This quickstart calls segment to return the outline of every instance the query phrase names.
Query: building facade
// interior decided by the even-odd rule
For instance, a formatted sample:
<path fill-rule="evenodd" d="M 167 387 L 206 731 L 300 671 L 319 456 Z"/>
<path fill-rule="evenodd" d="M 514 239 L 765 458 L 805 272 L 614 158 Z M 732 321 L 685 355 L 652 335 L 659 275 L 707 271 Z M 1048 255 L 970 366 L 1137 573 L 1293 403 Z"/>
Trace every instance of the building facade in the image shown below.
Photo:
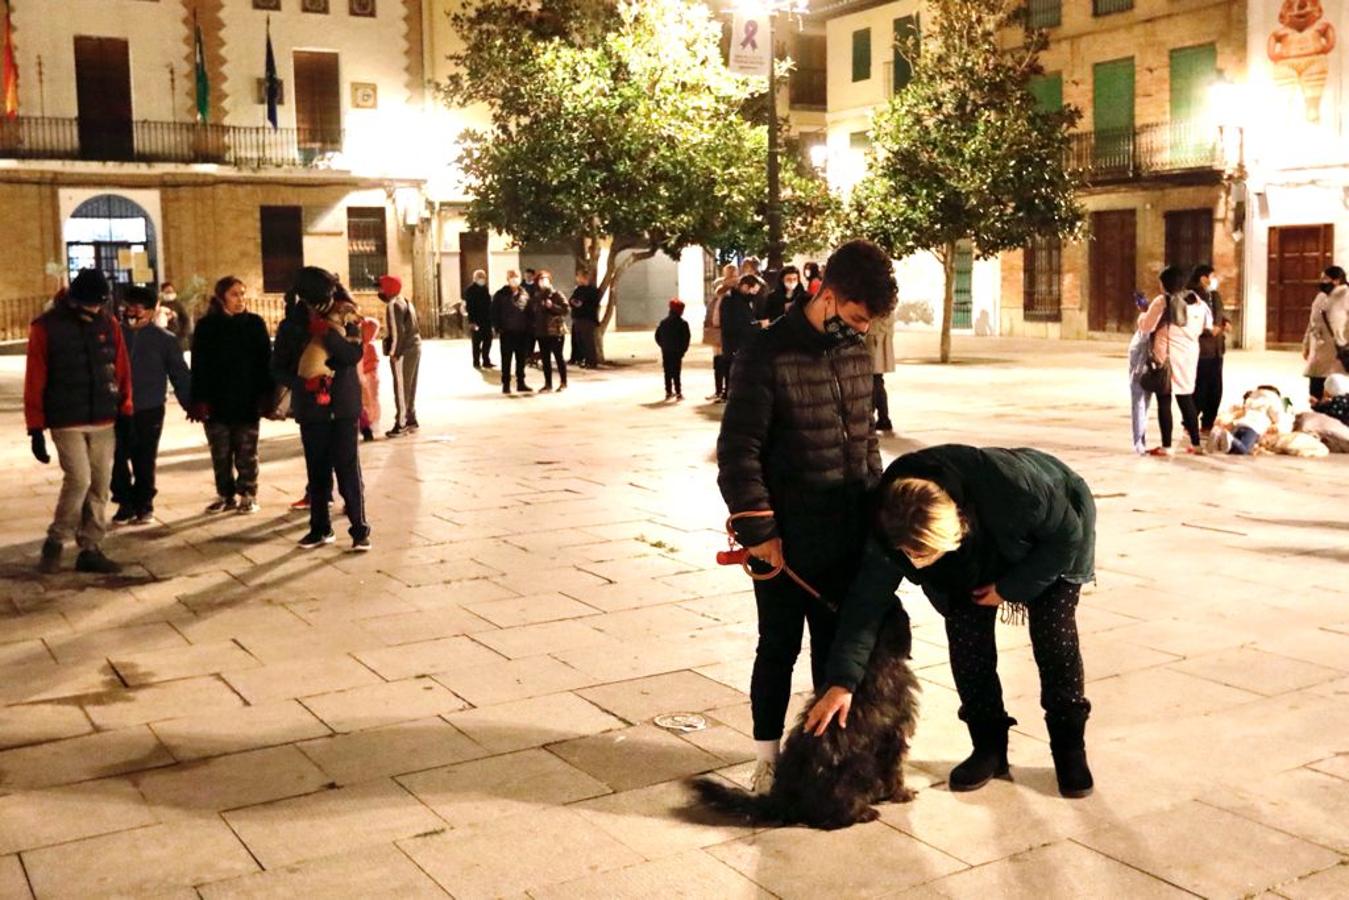
<path fill-rule="evenodd" d="M 173 281 L 183 297 L 199 295 L 223 274 L 243 278 L 260 309 L 274 317 L 293 274 L 301 265 L 318 265 L 338 273 L 360 299 L 370 302 L 380 273 L 398 274 L 426 315 L 434 312 L 431 260 L 421 248 L 428 232 L 424 161 L 406 151 L 425 105 L 422 0 L 15 0 L 12 4 L 14 46 L 20 71 L 20 115 L 0 123 L 0 202 L 16 224 L 0 265 L 0 306 L 13 307 L 49 296 L 71 272 L 90 265 L 106 270 L 120 288 Z M 264 78 L 269 30 L 279 88 L 275 127 L 269 122 Z M 198 29 L 205 90 L 198 88 Z"/>
<path fill-rule="evenodd" d="M 1244 145 L 1247 180 L 1241 192 L 1245 205 L 1246 337 L 1250 347 L 1296 346 L 1303 338 L 1321 270 L 1330 264 L 1349 265 L 1349 245 L 1349 94 L 1346 90 L 1345 40 L 1349 35 L 1349 17 L 1343 4 L 1276 0 L 1251 0 L 1249 7 L 1249 79 L 1233 98 L 1230 121 Z"/>

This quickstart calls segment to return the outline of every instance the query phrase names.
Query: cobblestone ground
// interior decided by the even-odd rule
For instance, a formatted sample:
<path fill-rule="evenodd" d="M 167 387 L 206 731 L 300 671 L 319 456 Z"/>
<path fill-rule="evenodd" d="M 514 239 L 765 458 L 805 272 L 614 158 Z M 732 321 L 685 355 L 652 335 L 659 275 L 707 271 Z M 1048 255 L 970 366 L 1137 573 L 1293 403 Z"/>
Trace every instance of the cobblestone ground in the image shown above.
<path fill-rule="evenodd" d="M 1037 446 L 1063 456 L 1092 482 L 1100 507 L 1099 584 L 1085 594 L 1079 616 L 1094 714 L 1087 737 L 1099 789 L 1084 802 L 1057 797 L 1026 631 L 1000 626 L 1001 672 L 1018 728 L 1011 741 L 1015 781 L 953 796 L 944 775 L 966 752 L 939 621 L 920 596 L 903 595 L 914 620 L 924 710 L 912 757 L 913 804 L 884 806 L 881 820 L 832 834 L 796 829 L 753 831 L 730 821 L 681 819 L 687 775 L 714 770 L 744 780 L 750 746 L 746 689 L 755 640 L 752 596 L 740 571 L 713 566 L 724 511 L 714 486 L 713 448 L 719 410 L 700 401 L 665 405 L 649 335 L 619 335 L 611 349 L 632 366 L 574 376 L 567 394 L 507 400 L 469 369 L 465 343 L 427 346 L 419 436 L 362 447 L 376 552 L 297 551 L 304 518 L 286 510 L 304 484 L 294 426 L 265 425 L 260 515 L 207 518 L 210 472 L 201 433 L 172 409 L 163 448 L 157 525 L 116 533 L 106 549 L 131 565 L 123 578 L 37 577 L 32 569 L 60 475 L 28 458 L 20 418 L 21 358 L 0 358 L 5 517 L 0 524 L 0 897 L 187 896 L 916 897 L 1282 896 L 1290 898 L 1349 896 L 1349 611 L 1346 459 L 1134 458 L 1129 452 L 1123 345 L 957 340 L 964 363 L 943 368 L 910 358 L 889 380 L 899 437 L 884 441 L 885 456 L 944 441 Z M 1229 390 L 1269 380 L 1297 389 L 1297 361 L 1285 353 L 1229 356 Z M 710 728 L 680 736 L 651 724 L 658 713 L 703 712 Z M 689 396 L 709 394 L 709 361 L 700 351 L 689 361 Z M 928 352 L 935 337 L 902 337 L 901 356 Z"/>

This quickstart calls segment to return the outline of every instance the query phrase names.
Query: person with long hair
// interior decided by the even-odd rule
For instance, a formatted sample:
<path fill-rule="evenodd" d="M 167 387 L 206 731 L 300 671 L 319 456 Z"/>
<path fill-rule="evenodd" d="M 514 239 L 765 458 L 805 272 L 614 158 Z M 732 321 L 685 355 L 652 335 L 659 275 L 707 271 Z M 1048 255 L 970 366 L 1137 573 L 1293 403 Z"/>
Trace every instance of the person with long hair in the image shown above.
<path fill-rule="evenodd" d="M 257 498 L 259 471 L 258 439 L 260 418 L 272 401 L 273 385 L 269 369 L 271 348 L 267 325 L 261 317 L 247 309 L 246 286 L 239 277 L 224 276 L 215 283 L 207 312 L 193 331 L 191 358 L 191 385 L 196 417 L 203 421 L 214 470 L 216 497 L 206 508 L 206 513 L 215 514 L 231 511 L 250 515 L 260 510 Z"/>
<path fill-rule="evenodd" d="M 1157 362 L 1166 364 L 1170 374 L 1169 395 L 1159 395 L 1157 405 L 1162 445 L 1149 451 L 1152 456 L 1172 456 L 1172 425 L 1170 395 L 1174 395 L 1182 416 L 1182 423 L 1190 442 L 1187 452 L 1202 455 L 1199 414 L 1195 393 L 1200 351 L 1199 338 L 1203 333 L 1211 333 L 1214 321 L 1211 308 L 1195 293 L 1185 288 L 1186 275 L 1179 267 L 1167 266 L 1158 277 L 1163 292 L 1152 301 L 1139 326 L 1143 331 L 1152 333 L 1152 352 Z"/>

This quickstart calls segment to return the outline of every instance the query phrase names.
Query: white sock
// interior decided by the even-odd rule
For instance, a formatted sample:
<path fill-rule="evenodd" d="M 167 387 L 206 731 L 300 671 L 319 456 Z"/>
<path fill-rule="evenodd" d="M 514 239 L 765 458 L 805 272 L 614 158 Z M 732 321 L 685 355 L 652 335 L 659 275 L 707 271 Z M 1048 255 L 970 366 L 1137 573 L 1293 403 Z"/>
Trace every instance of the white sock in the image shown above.
<path fill-rule="evenodd" d="M 776 763 L 778 759 L 780 749 L 778 740 L 755 740 L 755 747 L 756 761 L 765 762 Z"/>

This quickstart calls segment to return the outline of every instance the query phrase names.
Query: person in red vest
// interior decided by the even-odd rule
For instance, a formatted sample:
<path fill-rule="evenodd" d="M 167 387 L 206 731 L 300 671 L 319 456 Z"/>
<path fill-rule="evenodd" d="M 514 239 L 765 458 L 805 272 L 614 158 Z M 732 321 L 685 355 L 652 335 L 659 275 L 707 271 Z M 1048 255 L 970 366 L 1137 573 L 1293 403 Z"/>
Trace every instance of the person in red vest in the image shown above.
<path fill-rule="evenodd" d="M 115 448 L 115 423 L 118 417 L 133 415 L 131 368 L 121 329 L 106 309 L 111 292 L 107 279 L 98 269 L 81 270 L 68 289 L 57 295 L 50 309 L 30 324 L 24 388 L 25 419 L 34 457 L 43 464 L 51 462 L 44 432 L 50 430 L 64 477 L 54 516 L 41 551 L 40 570 L 48 574 L 59 570 L 65 543 L 74 538 L 80 550 L 74 567 L 80 572 L 114 574 L 121 568 L 102 552 Z"/>

